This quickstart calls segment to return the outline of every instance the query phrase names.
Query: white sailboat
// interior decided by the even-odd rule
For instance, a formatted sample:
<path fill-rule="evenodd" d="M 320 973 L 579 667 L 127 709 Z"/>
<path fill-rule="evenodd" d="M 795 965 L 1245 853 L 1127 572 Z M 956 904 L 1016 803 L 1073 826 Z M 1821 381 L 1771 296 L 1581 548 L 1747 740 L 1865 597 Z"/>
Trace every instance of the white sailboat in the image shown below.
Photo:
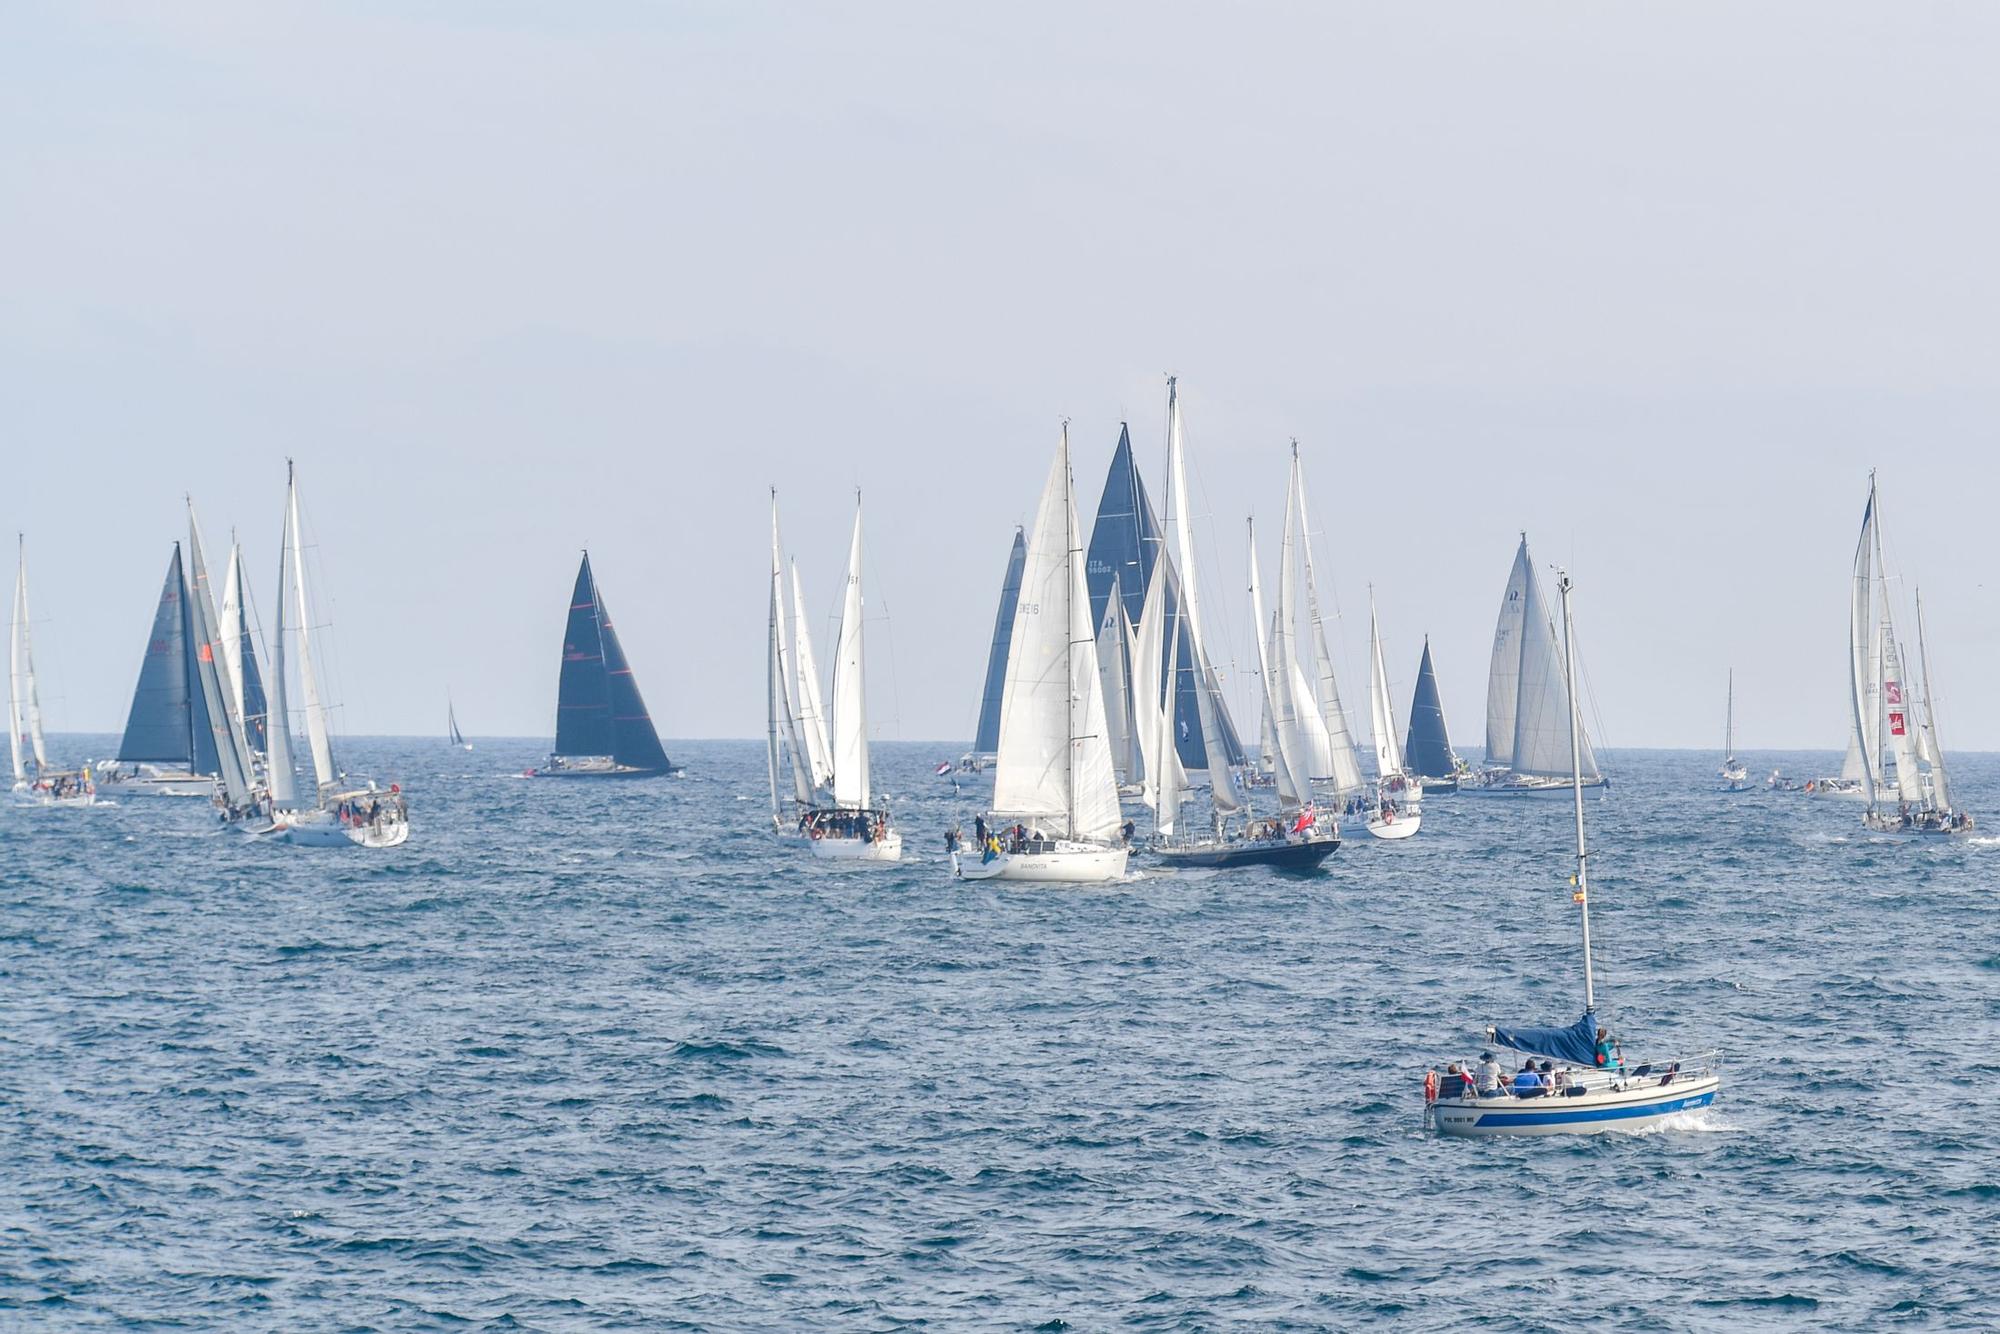
<path fill-rule="evenodd" d="M 1001 711 L 992 813 L 979 822 L 981 848 L 952 851 L 954 872 L 964 878 L 1049 882 L 1102 882 L 1123 876 L 1128 858 L 1110 747 L 1105 735 L 1104 710 L 1065 423 L 1061 443 L 1045 485 L 1024 563 L 1020 598 L 1013 624 Z"/>
<path fill-rule="evenodd" d="M 326 707 L 321 697 L 313 651 L 313 620 L 304 562 L 296 476 L 288 461 L 288 482 L 273 649 L 267 760 L 269 799 L 276 834 L 291 843 L 317 846 L 387 848 L 405 843 L 410 831 L 406 801 L 398 783 L 383 791 L 373 782 L 354 787 L 334 762 Z M 287 661 L 293 647 L 287 636 L 295 637 L 301 700 L 314 785 L 310 794 L 300 792 L 293 762 Z"/>
<path fill-rule="evenodd" d="M 1485 764 L 1478 772 L 1462 777 L 1458 791 L 1467 796 L 1561 797 L 1570 789 L 1563 705 L 1563 663 L 1547 604 L 1522 534 L 1497 621 L 1489 677 Z M 1587 734 L 1579 732 L 1579 756 L 1583 786 L 1600 788 L 1609 785 L 1598 769 Z"/>
<path fill-rule="evenodd" d="M 1422 818 L 1422 782 L 1407 773 L 1397 735 L 1376 610 L 1370 589 L 1371 678 L 1370 683 L 1371 727 L 1377 778 L 1375 806 L 1366 823 L 1368 833 L 1379 839 L 1400 840 L 1414 836 L 1420 830 Z"/>
<path fill-rule="evenodd" d="M 1862 823 L 1870 832 L 1903 835 L 1964 835 L 1974 830 L 1973 817 L 1953 807 L 1930 697 L 1928 656 L 1919 598 L 1919 652 L 1924 678 L 1921 688 L 1922 719 L 1915 715 L 1894 626 L 1887 576 L 1882 557 L 1879 502 L 1873 473 L 1853 565 L 1850 617 L 1850 670 L 1856 733 L 1881 739 L 1882 749 L 1879 770 L 1872 755 L 1862 769 L 1866 804 Z"/>
<path fill-rule="evenodd" d="M 1733 668 L 1728 675 L 1724 756 L 1718 772 L 1721 785 L 1720 790 L 1727 793 L 1739 793 L 1749 791 L 1752 785 L 1747 768 L 1735 756 L 1733 725 Z"/>
<path fill-rule="evenodd" d="M 1564 644 L 1559 667 L 1567 709 L 1576 838 L 1573 900 L 1579 911 L 1585 1010 L 1580 1020 L 1566 1027 L 1488 1028 L 1486 1039 L 1532 1058 L 1517 1075 L 1505 1082 L 1490 1051 L 1476 1073 L 1454 1062 L 1441 1081 L 1433 1069 L 1425 1078 L 1427 1113 L 1440 1133 L 1455 1136 L 1536 1136 L 1640 1129 L 1712 1104 L 1720 1089 L 1712 1056 L 1651 1062 L 1626 1070 L 1619 1045 L 1597 1021 L 1589 911 L 1590 891 L 1584 817 L 1585 744 L 1578 706 L 1568 577 L 1558 571 Z"/>
<path fill-rule="evenodd" d="M 816 857 L 833 860 L 891 862 L 901 859 L 902 841 L 888 810 L 876 804 L 872 787 L 867 730 L 863 617 L 861 496 L 857 489 L 856 509 L 832 679 L 832 709 L 829 739 L 831 765 L 830 804 L 805 810 L 800 825 Z"/>
<path fill-rule="evenodd" d="M 33 656 L 25 556 L 25 538 L 20 537 L 10 642 L 9 711 L 13 790 L 18 799 L 40 805 L 82 806 L 96 803 L 95 785 L 88 764 L 76 770 L 57 769 L 49 764 Z"/>

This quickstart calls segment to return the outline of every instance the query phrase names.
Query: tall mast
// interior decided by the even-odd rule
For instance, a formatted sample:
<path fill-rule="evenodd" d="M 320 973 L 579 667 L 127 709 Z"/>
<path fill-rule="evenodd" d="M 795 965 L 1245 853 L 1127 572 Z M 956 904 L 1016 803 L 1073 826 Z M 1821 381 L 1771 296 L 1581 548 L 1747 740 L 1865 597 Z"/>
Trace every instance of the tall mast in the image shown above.
<path fill-rule="evenodd" d="M 1074 610 L 1065 605 L 1066 640 L 1065 673 L 1067 692 L 1068 742 L 1065 759 L 1067 769 L 1065 787 L 1068 824 L 1067 834 L 1074 837 L 1079 825 L 1076 773 L 1076 749 L 1079 739 L 1076 709 L 1079 698 L 1075 671 L 1078 643 L 1076 639 Z M 1063 585 L 1066 605 L 1071 592 L 1072 572 L 1083 557 L 1074 502 L 1073 479 L 1067 430 L 1069 422 L 1065 417 L 1062 423 L 1061 450 L 1066 536 L 1066 561 Z"/>
<path fill-rule="evenodd" d="M 1733 736 L 1733 667 L 1728 674 L 1725 738 L 1725 761 L 1734 760 Z"/>
<path fill-rule="evenodd" d="M 1572 584 L 1565 571 L 1558 569 L 1558 585 L 1562 611 L 1566 685 L 1569 712 L 1576 839 L 1576 898 L 1580 911 L 1587 1013 L 1595 1010 L 1588 899 L 1587 858 L 1581 761 L 1581 726 L 1576 690 L 1576 671 L 1570 601 Z"/>
<path fill-rule="evenodd" d="M 781 589 L 782 572 L 778 536 L 776 491 L 774 486 L 771 490 L 772 524 L 772 562 L 767 651 L 767 764 L 773 825 L 782 826 L 782 805 L 779 789 L 779 760 L 778 715 L 781 703 L 783 656 L 780 650 L 780 625 L 783 611 Z"/>

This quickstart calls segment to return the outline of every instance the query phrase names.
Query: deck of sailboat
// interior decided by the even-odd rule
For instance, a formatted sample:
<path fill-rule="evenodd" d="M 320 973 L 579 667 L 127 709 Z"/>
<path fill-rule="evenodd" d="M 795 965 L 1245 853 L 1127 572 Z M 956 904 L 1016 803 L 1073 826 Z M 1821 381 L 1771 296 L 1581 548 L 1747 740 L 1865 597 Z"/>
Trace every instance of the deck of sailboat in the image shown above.
<path fill-rule="evenodd" d="M 1155 845 L 1151 850 L 1153 855 L 1170 866 L 1214 868 L 1246 866 L 1260 866 L 1289 871 L 1310 871 L 1321 867 L 1341 846 L 1340 837 L 1335 835 L 1306 839 L 1259 839 L 1242 837 L 1214 842 Z"/>

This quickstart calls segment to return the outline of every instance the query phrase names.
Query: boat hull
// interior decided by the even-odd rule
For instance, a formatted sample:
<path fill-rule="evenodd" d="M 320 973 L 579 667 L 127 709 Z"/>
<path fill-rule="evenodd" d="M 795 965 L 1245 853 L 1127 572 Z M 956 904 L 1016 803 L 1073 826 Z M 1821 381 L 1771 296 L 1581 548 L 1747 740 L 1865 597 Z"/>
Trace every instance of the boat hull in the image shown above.
<path fill-rule="evenodd" d="M 1400 840 L 1412 837 L 1420 830 L 1422 818 L 1420 811 L 1401 815 L 1393 819 L 1372 818 L 1365 826 L 1368 833 L 1375 838 L 1387 840 Z"/>
<path fill-rule="evenodd" d="M 325 810 L 292 813 L 274 827 L 273 836 L 295 845 L 321 847 L 357 847 L 380 849 L 398 846 L 407 841 L 410 830 L 407 819 L 390 816 L 375 822 L 343 822 Z"/>
<path fill-rule="evenodd" d="M 1426 794 L 1449 793 L 1457 792 L 1460 788 L 1460 781 L 1456 778 L 1437 778 L 1425 777 L 1418 780 L 1422 790 Z"/>
<path fill-rule="evenodd" d="M 1339 838 L 1323 838 L 1293 842 L 1262 840 L 1239 840 L 1216 845 L 1156 849 L 1155 854 L 1170 866 L 1210 867 L 1264 866 L 1279 870 L 1306 871 L 1317 869 L 1340 848 Z"/>
<path fill-rule="evenodd" d="M 215 793 L 214 776 L 171 772 L 142 772 L 126 776 L 108 775 L 100 769 L 96 784 L 104 794 L 132 797 L 192 798 L 207 799 Z"/>
<path fill-rule="evenodd" d="M 892 831 L 883 837 L 872 840 L 846 837 L 825 837 L 807 840 L 814 857 L 821 860 L 855 862 L 895 862 L 900 860 L 902 853 L 902 840 L 899 832 Z"/>
<path fill-rule="evenodd" d="M 1122 878 L 1127 868 L 1129 852 L 1126 848 L 1103 848 L 1090 845 L 1060 845 L 1052 851 L 1003 853 L 987 862 L 969 854 L 952 853 L 954 875 L 967 880 L 1003 880 L 1040 883 L 1101 883 Z"/>
<path fill-rule="evenodd" d="M 1573 784 L 1569 781 L 1554 781 L 1547 783 L 1510 783 L 1488 784 L 1461 783 L 1457 790 L 1461 796 L 1522 799 L 1541 798 L 1570 799 L 1573 792 Z M 1581 785 L 1586 791 L 1609 789 L 1609 781 L 1601 776 L 1594 779 L 1585 779 Z"/>
<path fill-rule="evenodd" d="M 1592 1134 L 1643 1129 L 1676 1115 L 1705 1108 L 1713 1103 L 1719 1091 L 1719 1078 L 1709 1075 L 1678 1080 L 1662 1085 L 1648 1079 L 1646 1087 L 1594 1091 L 1578 1097 L 1548 1096 L 1521 1100 L 1504 1093 L 1489 1097 L 1439 1099 L 1433 1106 L 1433 1121 L 1440 1134 L 1462 1137 Z"/>
<path fill-rule="evenodd" d="M 646 769 L 627 766 L 610 765 L 598 767 L 563 767 L 551 769 L 537 768 L 528 770 L 525 776 L 535 778 L 562 779 L 586 779 L 593 778 L 606 779 L 638 779 L 673 775 L 682 771 L 677 767 L 666 769 Z"/>

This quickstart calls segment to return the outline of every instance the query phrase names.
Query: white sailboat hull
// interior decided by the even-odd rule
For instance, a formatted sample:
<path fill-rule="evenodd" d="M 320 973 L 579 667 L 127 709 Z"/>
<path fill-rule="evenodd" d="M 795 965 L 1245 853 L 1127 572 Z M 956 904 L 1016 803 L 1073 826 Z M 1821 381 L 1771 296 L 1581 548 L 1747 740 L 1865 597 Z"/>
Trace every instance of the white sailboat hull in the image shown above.
<path fill-rule="evenodd" d="M 32 786 L 25 782 L 15 783 L 12 792 L 18 804 L 54 807 L 70 807 L 93 806 L 97 803 L 96 794 L 90 790 L 59 796 L 46 789 Z"/>
<path fill-rule="evenodd" d="M 1367 822 L 1365 828 L 1370 835 L 1378 839 L 1393 840 L 1405 839 L 1413 836 L 1420 830 L 1422 817 L 1419 811 L 1386 816 L 1378 815 Z"/>
<path fill-rule="evenodd" d="M 1646 1129 L 1676 1115 L 1699 1110 L 1712 1104 L 1719 1090 L 1719 1077 L 1711 1075 L 1675 1079 L 1663 1085 L 1652 1075 L 1621 1087 L 1594 1089 L 1574 1097 L 1555 1095 L 1521 1099 L 1505 1092 L 1483 1097 L 1440 1098 L 1433 1105 L 1434 1124 L 1442 1134 L 1465 1137 L 1589 1134 Z"/>
<path fill-rule="evenodd" d="M 987 862 L 969 854 L 952 853 L 954 875 L 967 880 L 995 879 L 1028 882 L 1057 883 L 1100 883 L 1122 878 L 1126 871 L 1130 851 L 1125 848 L 1105 848 L 1095 845 L 1058 842 L 1051 849 L 1037 852 L 1003 853 Z"/>
<path fill-rule="evenodd" d="M 100 770 L 96 782 L 110 795 L 141 797 L 210 798 L 215 793 L 216 781 L 213 776 L 164 771 L 156 772 L 141 771 L 125 777 Z"/>
<path fill-rule="evenodd" d="M 843 837 L 825 837 L 808 840 L 813 856 L 821 860 L 859 862 L 895 862 L 900 860 L 902 852 L 902 840 L 899 832 L 892 831 L 884 836 L 873 840 Z"/>
<path fill-rule="evenodd" d="M 1570 779 L 1547 779 L 1505 775 L 1489 781 L 1470 779 L 1462 780 L 1457 790 L 1460 795 L 1474 797 L 1550 798 L 1569 800 L 1573 794 L 1573 785 Z M 1583 778 L 1581 785 L 1586 791 L 1609 788 L 1608 782 L 1601 776 Z"/>
<path fill-rule="evenodd" d="M 287 842 L 303 846 L 332 847 L 356 846 L 373 849 L 396 847 L 408 840 L 410 830 L 407 819 L 385 810 L 376 822 L 344 822 L 327 810 L 281 813 L 274 828 L 274 835 Z"/>

